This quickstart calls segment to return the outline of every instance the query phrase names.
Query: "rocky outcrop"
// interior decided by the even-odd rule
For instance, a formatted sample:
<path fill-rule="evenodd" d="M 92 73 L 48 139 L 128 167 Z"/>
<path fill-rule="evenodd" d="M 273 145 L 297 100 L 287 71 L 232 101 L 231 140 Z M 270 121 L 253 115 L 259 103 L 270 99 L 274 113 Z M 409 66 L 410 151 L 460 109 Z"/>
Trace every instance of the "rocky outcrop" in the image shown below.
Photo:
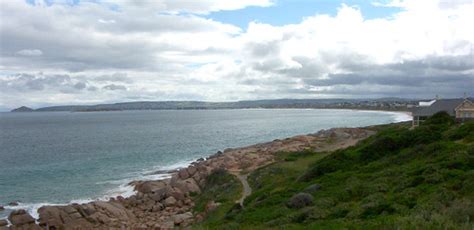
<path fill-rule="evenodd" d="M 37 225 L 35 223 L 35 219 L 23 209 L 19 209 L 21 210 L 16 210 L 10 213 L 8 217 L 9 222 L 10 220 L 11 226 L 12 224 L 11 229 L 33 229 L 31 230 L 38 229 L 42 229 Z"/>
<path fill-rule="evenodd" d="M 129 224 L 136 221 L 136 216 L 119 201 L 108 201 L 110 202 L 99 201 L 80 205 L 76 204 L 65 206 L 46 206 L 42 207 L 38 210 L 39 216 L 39 226 L 46 228 L 54 228 L 58 229 L 66 226 L 69 228 L 91 228 L 103 225 L 114 227 L 130 226 Z"/>
<path fill-rule="evenodd" d="M 226 170 L 235 175 L 240 175 L 241 172 L 250 172 L 275 161 L 276 157 L 280 152 L 301 151 L 309 149 L 320 151 L 328 151 L 349 146 L 374 133 L 363 129 L 351 129 L 341 128 L 321 131 L 315 134 L 297 136 L 280 140 L 239 148 L 227 149 L 223 152 L 218 152 L 205 159 L 201 159 L 194 162 L 188 167 L 172 172 L 171 177 L 167 179 L 154 181 L 134 181 L 129 184 L 134 187 L 136 194 L 127 198 L 120 197 L 113 198 L 108 201 L 97 201 L 84 204 L 73 204 L 65 206 L 45 206 L 38 209 L 39 217 L 37 226 L 35 220 L 23 210 L 12 212 L 9 218 L 12 224 L 12 229 L 32 229 L 37 228 L 52 229 L 163 229 L 182 228 L 204 219 L 207 214 L 218 208 L 219 204 L 211 201 L 206 205 L 205 213 L 192 213 L 194 203 L 191 196 L 201 193 L 205 186 L 207 177 L 215 170 Z M 295 208 L 303 207 L 312 201 L 312 195 L 305 193 L 292 197 L 288 205 Z M 319 189 L 315 184 L 306 191 L 311 193 Z"/>
<path fill-rule="evenodd" d="M 20 204 L 16 201 L 13 201 L 7 204 L 10 206 L 17 206 Z"/>

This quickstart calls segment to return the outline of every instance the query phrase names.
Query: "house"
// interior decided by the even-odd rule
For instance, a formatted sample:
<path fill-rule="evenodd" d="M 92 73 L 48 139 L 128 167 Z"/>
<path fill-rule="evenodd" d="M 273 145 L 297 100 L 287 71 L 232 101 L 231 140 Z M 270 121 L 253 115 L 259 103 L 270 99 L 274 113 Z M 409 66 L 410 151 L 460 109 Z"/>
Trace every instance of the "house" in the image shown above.
<path fill-rule="evenodd" d="M 429 117 L 439 112 L 444 111 L 453 117 L 458 121 L 463 121 L 467 119 L 474 119 L 474 104 L 472 99 L 467 98 L 463 99 L 460 98 L 456 99 L 438 99 L 428 102 L 420 102 L 418 106 L 414 108 L 412 112 L 413 118 L 412 125 L 417 126 Z"/>

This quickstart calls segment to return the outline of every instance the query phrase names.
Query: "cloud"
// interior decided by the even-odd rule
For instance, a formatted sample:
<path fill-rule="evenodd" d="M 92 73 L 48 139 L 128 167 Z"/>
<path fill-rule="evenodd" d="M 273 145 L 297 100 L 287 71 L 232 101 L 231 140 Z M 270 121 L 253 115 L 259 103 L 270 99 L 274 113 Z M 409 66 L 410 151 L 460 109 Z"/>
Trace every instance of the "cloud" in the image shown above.
<path fill-rule="evenodd" d="M 77 93 L 77 90 L 82 90 L 87 86 L 87 82 L 78 80 L 72 78 L 66 74 L 61 74 L 45 75 L 41 73 L 34 74 L 26 73 L 17 74 L 4 76 L 0 79 L 0 89 L 5 92 L 18 92 L 27 93 L 33 91 L 51 91 L 73 93 Z"/>
<path fill-rule="evenodd" d="M 142 10 L 144 9 L 157 11 L 173 13 L 184 13 L 207 14 L 211 12 L 223 11 L 236 10 L 245 8 L 251 6 L 265 7 L 270 6 L 274 4 L 272 0 L 241 0 L 237 1 L 233 0 L 202 0 L 198 1 L 180 0 L 165 0 L 145 1 L 123 0 L 119 0 L 114 2 L 122 9 L 129 10 Z"/>
<path fill-rule="evenodd" d="M 115 91 L 113 90 L 127 90 L 127 88 L 126 87 L 122 85 L 110 84 L 111 85 L 107 85 L 103 87 L 103 89 Z"/>
<path fill-rule="evenodd" d="M 133 79 L 129 77 L 127 73 L 112 73 L 114 74 L 109 74 L 101 75 L 94 77 L 93 78 L 94 81 L 99 82 L 118 82 L 129 83 L 133 83 Z"/>
<path fill-rule="evenodd" d="M 474 76 L 474 30 L 470 29 L 474 16 L 474 3 L 467 1 L 456 2 L 417 0 L 384 2 L 384 7 L 397 7 L 401 10 L 390 17 L 367 19 L 359 7 L 341 4 L 335 15 L 317 14 L 303 19 L 298 23 L 280 26 L 275 26 L 259 22 L 252 22 L 244 29 L 207 18 L 210 12 L 240 9 L 251 6 L 271 6 L 275 1 L 199 1 L 191 4 L 187 1 L 160 0 L 151 2 L 141 1 L 82 1 L 71 4 L 46 4 L 32 5 L 22 1 L 0 1 L 0 107 L 13 106 L 22 102 L 59 104 L 115 102 L 129 100 L 207 100 L 220 101 L 269 98 L 370 97 L 393 96 L 430 98 L 437 94 L 447 97 L 461 96 L 465 91 L 471 94 Z M 31 57 L 39 54 L 40 58 Z"/>
<path fill-rule="evenodd" d="M 24 56 L 39 56 L 43 55 L 43 52 L 41 50 L 37 49 L 22 49 L 24 50 L 20 50 L 16 52 L 16 54 Z"/>
<path fill-rule="evenodd" d="M 112 24 L 117 22 L 115 20 L 111 20 L 99 19 L 98 21 L 99 23 L 108 24 Z"/>

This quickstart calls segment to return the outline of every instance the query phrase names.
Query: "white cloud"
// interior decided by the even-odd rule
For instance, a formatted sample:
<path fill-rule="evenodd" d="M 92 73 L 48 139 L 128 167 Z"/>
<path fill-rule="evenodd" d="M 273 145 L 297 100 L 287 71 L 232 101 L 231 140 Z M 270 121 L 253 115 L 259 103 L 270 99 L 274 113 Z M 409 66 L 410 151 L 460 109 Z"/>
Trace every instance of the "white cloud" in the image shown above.
<path fill-rule="evenodd" d="M 99 19 L 98 21 L 99 23 L 108 24 L 112 24 L 117 22 L 115 20 L 111 20 Z"/>
<path fill-rule="evenodd" d="M 16 52 L 16 54 L 24 56 L 40 56 L 44 53 L 41 50 L 37 49 L 22 49 L 24 50 L 20 50 Z"/>
<path fill-rule="evenodd" d="M 24 101 L 41 101 L 54 104 L 103 102 L 133 100 L 229 100 L 271 98 L 357 97 L 393 96 L 426 97 L 437 94 L 452 96 L 471 90 L 474 83 L 474 60 L 473 56 L 474 30 L 470 29 L 474 16 L 474 3 L 463 2 L 462 7 L 455 5 L 445 6 L 442 1 L 393 1 L 391 5 L 402 9 L 390 18 L 365 19 L 359 8 L 345 5 L 340 6 L 336 15 L 313 15 L 296 24 L 277 26 L 256 22 L 250 23 L 247 30 L 206 18 L 205 14 L 213 11 L 238 9 L 253 5 L 268 6 L 272 1 L 200 1 L 194 5 L 181 1 L 164 1 L 153 1 L 151 5 L 139 5 L 144 1 L 118 1 L 118 5 L 122 10 L 115 9 L 108 3 L 83 2 L 78 5 L 60 4 L 32 6 L 20 1 L 2 1 L 0 7 L 0 31 L 1 35 L 0 78 L 3 82 L 0 105 L 14 107 Z M 22 73 L 37 76 L 29 81 L 17 79 Z M 190 12 L 195 14 L 163 14 L 158 12 Z M 59 83 L 57 75 L 66 75 L 70 78 Z M 31 58 L 35 53 L 42 58 Z"/>
<path fill-rule="evenodd" d="M 113 2 L 123 9 L 136 11 L 149 10 L 161 12 L 176 13 L 184 13 L 207 14 L 211 12 L 242 9 L 250 6 L 254 6 L 265 7 L 273 5 L 273 0 L 238 0 L 240 1 L 232 0 L 202 0 L 198 1 L 180 0 L 161 0 L 147 1 L 125 0 L 118 0 Z"/>

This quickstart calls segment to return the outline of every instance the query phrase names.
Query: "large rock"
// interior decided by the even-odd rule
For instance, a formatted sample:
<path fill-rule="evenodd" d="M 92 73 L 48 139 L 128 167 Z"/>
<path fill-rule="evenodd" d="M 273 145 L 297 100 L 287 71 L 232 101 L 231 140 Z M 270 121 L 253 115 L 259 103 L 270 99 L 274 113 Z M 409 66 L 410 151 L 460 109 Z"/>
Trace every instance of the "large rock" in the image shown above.
<path fill-rule="evenodd" d="M 8 224 L 7 220 L 2 219 L 1 221 L 0 219 L 0 227 L 8 225 Z"/>
<path fill-rule="evenodd" d="M 288 207 L 297 209 L 302 208 L 308 206 L 312 204 L 314 199 L 312 195 L 307 193 L 299 193 L 290 198 L 287 204 Z"/>
<path fill-rule="evenodd" d="M 127 210 L 124 206 L 117 202 L 112 202 L 96 201 L 98 202 L 94 202 L 96 209 L 101 209 L 101 211 L 106 213 L 108 217 L 109 216 L 116 219 L 123 221 L 128 221 L 135 220 L 135 216 Z"/>
<path fill-rule="evenodd" d="M 2 206 L 0 206 L 0 211 L 2 211 L 6 209 Z"/>
<path fill-rule="evenodd" d="M 135 190 L 138 192 L 144 193 L 145 194 L 153 192 L 166 188 L 167 184 L 166 181 L 147 181 L 145 182 L 139 182 L 135 184 Z"/>
<path fill-rule="evenodd" d="M 189 166 L 187 169 L 187 171 L 189 175 L 189 176 L 193 176 L 197 171 L 197 168 L 193 166 Z"/>
<path fill-rule="evenodd" d="M 39 217 L 39 225 L 48 228 L 62 228 L 63 226 L 74 227 L 82 226 L 83 227 L 91 227 L 90 223 L 82 217 L 87 215 L 84 210 L 74 208 L 80 206 L 78 205 L 73 206 L 44 206 L 38 209 Z"/>
<path fill-rule="evenodd" d="M 17 206 L 20 204 L 18 202 L 14 201 L 11 202 L 7 204 L 10 206 Z"/>
<path fill-rule="evenodd" d="M 21 225 L 33 223 L 35 222 L 35 219 L 24 210 L 22 209 L 18 210 L 16 210 L 10 213 L 9 217 L 8 218 L 10 221 L 12 225 Z"/>
<path fill-rule="evenodd" d="M 180 179 L 184 180 L 185 179 L 189 178 L 190 175 L 189 174 L 186 168 L 179 170 L 178 174 Z"/>
<path fill-rule="evenodd" d="M 166 198 L 166 196 L 168 189 L 167 187 L 165 187 L 152 191 L 150 195 L 149 194 L 150 199 L 151 199 L 158 202 Z"/>
<path fill-rule="evenodd" d="M 169 197 L 164 200 L 164 205 L 167 207 L 175 206 L 177 202 L 177 200 L 172 196 Z"/>
<path fill-rule="evenodd" d="M 174 215 L 172 218 L 174 222 L 174 224 L 178 224 L 176 225 L 182 224 L 188 222 L 193 218 L 193 214 L 190 212 L 186 212 L 186 213 Z"/>
<path fill-rule="evenodd" d="M 174 186 L 178 188 L 184 193 L 186 194 L 191 193 L 201 193 L 201 190 L 196 182 L 193 178 L 189 178 L 185 180 L 179 180 L 175 182 Z"/>
<path fill-rule="evenodd" d="M 171 196 L 178 200 L 185 200 L 186 198 L 185 194 L 178 188 L 176 187 L 169 187 L 171 186 L 167 187 L 166 195 L 167 197 Z"/>

